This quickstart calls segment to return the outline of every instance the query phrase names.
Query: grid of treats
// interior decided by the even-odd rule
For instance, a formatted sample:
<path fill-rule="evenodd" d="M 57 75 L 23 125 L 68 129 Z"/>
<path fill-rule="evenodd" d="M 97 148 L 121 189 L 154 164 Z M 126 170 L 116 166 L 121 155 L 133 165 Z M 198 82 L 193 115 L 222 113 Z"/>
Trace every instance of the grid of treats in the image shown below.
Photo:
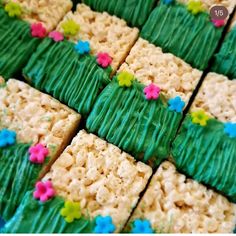
<path fill-rule="evenodd" d="M 40 42 L 39 38 L 32 38 L 30 35 L 30 28 L 27 23 L 17 19 L 8 16 L 8 14 L 0 7 L 0 49 L 0 75 L 7 79 L 8 79 L 16 75 L 20 74 L 22 67 L 26 64 L 32 53 Z"/>
<path fill-rule="evenodd" d="M 162 48 L 164 52 L 170 52 L 179 57 L 194 67 L 203 70 L 207 68 L 209 61 L 213 55 L 216 48 L 222 35 L 224 27 L 228 18 L 225 20 L 216 20 L 211 18 L 208 12 L 209 8 L 203 7 L 213 3 L 206 1 L 195 1 L 191 0 L 184 4 L 177 2 L 179 1 L 160 0 L 160 1 L 156 8 L 153 10 L 141 31 L 141 37 Z M 228 7 L 228 11 L 231 12 L 235 4 L 230 1 L 224 1 L 224 5 Z M 218 0 L 213 2 L 217 4 Z"/>
<path fill-rule="evenodd" d="M 219 51 L 214 55 L 214 59 L 213 64 L 211 70 L 217 73 L 222 74 L 226 76 L 231 80 L 236 79 L 236 49 L 235 45 L 236 39 L 236 13 L 231 23 L 230 28 L 221 46 Z"/>
<path fill-rule="evenodd" d="M 182 174 L 178 173 L 174 165 L 167 161 L 162 163 L 152 178 L 147 190 L 139 203 L 127 225 L 126 231 L 136 233 L 149 233 L 153 232 L 158 233 L 232 233 L 236 223 L 236 205 L 229 202 L 226 198 L 197 182 L 187 178 Z"/>
<path fill-rule="evenodd" d="M 105 11 L 112 15 L 115 15 L 123 19 L 130 25 L 133 27 L 136 27 L 141 28 L 147 19 L 152 10 L 156 4 L 157 0 L 135 0 L 137 1 L 129 0 L 95 0 L 97 1 L 91 0 L 83 0 L 84 3 L 88 5 L 93 9 L 101 12 Z"/>
<path fill-rule="evenodd" d="M 69 23 L 73 22 L 78 24 L 79 28 L 75 34 L 67 36 L 72 42 L 77 42 L 78 40 L 89 41 L 91 46 L 91 53 L 96 55 L 100 52 L 104 53 L 108 53 L 112 59 L 111 65 L 114 71 L 116 70 L 125 58 L 133 45 L 135 41 L 138 36 L 138 29 L 128 27 L 125 21 L 114 16 L 110 16 L 109 14 L 105 12 L 101 13 L 93 11 L 87 6 L 84 4 L 78 4 L 75 13 L 70 12 L 66 15 L 57 28 L 60 32 L 65 33 L 65 27 Z"/>
<path fill-rule="evenodd" d="M 9 0 L 2 0 L 3 4 L 5 8 L 9 13 L 10 14 L 11 12 L 16 14 L 16 16 L 30 23 L 31 24 L 38 23 L 42 23 L 42 24 L 48 32 L 52 31 L 58 24 L 65 14 L 71 10 L 72 6 L 73 5 L 71 0 L 13 0 L 15 1 Z"/>
<path fill-rule="evenodd" d="M 138 81 L 145 85 L 153 83 L 160 87 L 165 97 L 169 99 L 178 96 L 187 104 L 196 86 L 200 79 L 202 72 L 192 67 L 181 59 L 177 57 L 170 53 L 164 53 L 161 48 L 156 46 L 141 38 L 140 37 L 130 52 L 124 63 L 120 68 L 119 71 L 127 71 L 132 74 L 136 77 Z"/>
<path fill-rule="evenodd" d="M 139 198 L 139 194 L 143 191 L 152 172 L 150 167 L 141 162 L 136 162 L 133 157 L 123 152 L 115 146 L 110 144 L 94 135 L 81 130 L 62 154 L 52 166 L 50 171 L 42 180 L 41 184 L 48 182 L 55 192 L 54 198 L 44 204 L 39 204 L 34 198 L 37 194 L 28 193 L 14 218 L 7 224 L 4 232 L 36 232 L 40 233 L 70 232 L 73 228 L 73 232 L 80 233 L 92 232 L 101 233 L 106 233 L 119 232 L 127 221 L 132 210 L 136 205 Z M 79 209 L 79 215 L 74 215 L 73 209 Z M 37 197 L 42 200 L 43 195 Z M 48 225 L 48 218 L 52 222 Z"/>
<path fill-rule="evenodd" d="M 25 192 L 33 187 L 36 180 L 45 173 L 50 165 L 60 154 L 69 142 L 78 126 L 81 116 L 47 95 L 43 94 L 24 83 L 10 78 L 5 84 L 1 84 L 0 91 L 0 163 L 1 167 L 0 182 L 0 216 L 7 221 L 12 216 L 23 197 Z"/>
<path fill-rule="evenodd" d="M 236 136 L 236 80 L 230 80 L 226 77 L 212 72 L 207 75 L 190 109 L 190 114 L 187 115 L 182 125 L 179 133 L 173 144 L 172 155 L 177 167 L 182 171 L 197 180 L 208 185 L 213 187 L 228 197 L 231 201 L 236 202 L 236 181 L 235 176 L 236 166 L 233 164 L 236 160 L 236 144 L 235 140 Z"/>

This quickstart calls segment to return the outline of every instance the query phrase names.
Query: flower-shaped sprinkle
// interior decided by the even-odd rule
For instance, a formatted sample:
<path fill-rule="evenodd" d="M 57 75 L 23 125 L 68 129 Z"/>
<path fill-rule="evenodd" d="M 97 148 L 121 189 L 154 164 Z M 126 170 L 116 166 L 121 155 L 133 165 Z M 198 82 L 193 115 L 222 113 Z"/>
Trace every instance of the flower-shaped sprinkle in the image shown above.
<path fill-rule="evenodd" d="M 169 99 L 168 103 L 169 107 L 169 110 L 178 112 L 182 112 L 183 109 L 185 105 L 185 104 L 184 100 L 183 102 L 180 96 L 177 96 L 174 98 Z"/>
<path fill-rule="evenodd" d="M 112 62 L 112 58 L 110 57 L 108 53 L 98 53 L 97 57 L 97 61 L 98 65 L 99 65 L 104 68 L 108 67 Z"/>
<path fill-rule="evenodd" d="M 201 1 L 195 0 L 190 0 L 188 3 L 187 7 L 188 11 L 189 11 L 193 14 L 195 15 L 199 13 L 204 11 L 203 5 Z"/>
<path fill-rule="evenodd" d="M 115 227 L 112 221 L 112 218 L 109 216 L 104 216 L 106 217 L 101 216 L 97 216 L 95 220 L 96 225 L 94 229 L 94 233 L 113 233 L 115 231 Z"/>
<path fill-rule="evenodd" d="M 63 34 L 57 31 L 53 31 L 49 33 L 49 38 L 51 38 L 56 42 L 63 41 L 64 39 L 64 38 Z"/>
<path fill-rule="evenodd" d="M 5 5 L 5 10 L 11 18 L 12 17 L 18 17 L 22 14 L 22 10 L 20 5 L 18 3 L 12 2 L 10 2 Z"/>
<path fill-rule="evenodd" d="M 193 112 L 191 113 L 192 121 L 194 124 L 198 124 L 202 126 L 206 126 L 207 122 L 209 119 L 208 114 L 207 116 L 203 110 L 199 110 L 195 112 Z"/>
<path fill-rule="evenodd" d="M 158 99 L 159 95 L 160 95 L 161 89 L 157 86 L 155 84 L 151 83 L 151 84 L 145 87 L 143 91 L 144 91 L 145 96 L 147 100 L 154 100 Z"/>
<path fill-rule="evenodd" d="M 54 190 L 51 182 L 49 181 L 44 182 L 40 181 L 39 180 L 36 184 L 36 189 L 33 194 L 34 198 L 37 199 L 38 199 L 42 202 L 43 202 L 47 201 L 55 196 L 55 190 Z"/>
<path fill-rule="evenodd" d="M 149 233 L 153 233 L 153 230 L 149 221 L 147 220 L 136 219 L 133 223 L 132 233 L 136 233 L 136 234 L 140 233 L 144 233 L 148 234 Z"/>
<path fill-rule="evenodd" d="M 43 25 L 41 24 L 43 23 L 33 23 L 31 26 L 31 35 L 34 37 L 42 38 L 46 37 L 47 32 Z"/>
<path fill-rule="evenodd" d="M 74 221 L 74 219 L 80 219 L 81 217 L 81 211 L 80 204 L 81 203 L 77 202 L 66 201 L 64 205 L 64 208 L 61 209 L 60 213 L 64 218 L 66 222 L 70 223 Z"/>
<path fill-rule="evenodd" d="M 225 20 L 214 20 L 213 18 L 212 23 L 213 23 L 215 27 L 220 28 L 218 27 L 223 27 L 225 24 Z"/>
<path fill-rule="evenodd" d="M 225 123 L 224 128 L 224 132 L 231 138 L 236 138 L 236 123 L 235 123 L 227 122 L 229 123 Z"/>
<path fill-rule="evenodd" d="M 30 147 L 29 152 L 30 155 L 29 160 L 34 163 L 40 164 L 44 163 L 45 159 L 49 153 L 48 149 L 41 144 L 37 144 L 37 145 Z"/>
<path fill-rule="evenodd" d="M 14 145 L 16 142 L 16 133 L 17 132 L 6 129 L 2 129 L 0 132 L 0 148 L 2 148 L 10 145 Z"/>
<path fill-rule="evenodd" d="M 64 32 L 64 35 L 69 36 L 74 36 L 79 32 L 80 28 L 80 27 L 74 20 L 70 19 L 68 20 L 64 22 L 63 22 L 61 26 Z"/>
<path fill-rule="evenodd" d="M 120 73 L 119 74 L 117 77 L 117 81 L 118 79 L 119 86 L 123 86 L 130 87 L 132 84 L 133 79 L 134 81 L 134 76 L 128 72 L 124 71 Z"/>
<path fill-rule="evenodd" d="M 175 1 L 173 0 L 163 0 L 164 4 L 169 5 L 173 3 Z"/>
<path fill-rule="evenodd" d="M 91 50 L 90 45 L 88 41 L 81 41 L 81 40 L 75 45 L 75 49 L 80 55 L 87 54 L 91 51 L 89 50 Z"/>

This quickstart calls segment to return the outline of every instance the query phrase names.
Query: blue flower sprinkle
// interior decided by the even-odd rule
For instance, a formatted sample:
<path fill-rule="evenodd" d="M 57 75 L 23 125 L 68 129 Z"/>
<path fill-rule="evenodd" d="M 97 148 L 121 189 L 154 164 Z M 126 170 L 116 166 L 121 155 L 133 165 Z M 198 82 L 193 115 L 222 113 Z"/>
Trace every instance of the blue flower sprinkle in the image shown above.
<path fill-rule="evenodd" d="M 115 231 L 115 227 L 113 223 L 112 224 L 112 220 L 111 216 L 107 216 L 103 217 L 104 216 L 100 216 L 96 217 L 95 221 L 96 225 L 94 229 L 94 233 L 113 233 Z"/>
<path fill-rule="evenodd" d="M 173 0 L 163 0 L 164 4 L 167 4 L 168 5 L 173 3 L 175 1 Z"/>
<path fill-rule="evenodd" d="M 88 54 L 90 51 L 91 50 L 90 45 L 88 41 L 81 41 L 81 40 L 75 45 L 75 49 L 79 54 L 83 55 L 84 54 Z"/>
<path fill-rule="evenodd" d="M 136 219 L 133 223 L 133 227 L 131 232 L 134 233 L 143 233 L 147 234 L 149 233 L 153 233 L 153 230 L 149 221 L 147 220 Z"/>
<path fill-rule="evenodd" d="M 225 123 L 224 128 L 224 132 L 231 138 L 236 138 L 236 123 L 235 123 L 227 122 L 229 123 Z"/>
<path fill-rule="evenodd" d="M 0 132 L 0 148 L 1 148 L 11 145 L 15 144 L 16 140 L 16 133 L 17 132 L 6 129 L 2 129 Z"/>
<path fill-rule="evenodd" d="M 182 112 L 183 109 L 185 105 L 185 103 L 186 102 L 182 101 L 181 97 L 177 96 L 174 98 L 169 99 L 168 103 L 169 105 L 169 110 L 178 112 Z"/>

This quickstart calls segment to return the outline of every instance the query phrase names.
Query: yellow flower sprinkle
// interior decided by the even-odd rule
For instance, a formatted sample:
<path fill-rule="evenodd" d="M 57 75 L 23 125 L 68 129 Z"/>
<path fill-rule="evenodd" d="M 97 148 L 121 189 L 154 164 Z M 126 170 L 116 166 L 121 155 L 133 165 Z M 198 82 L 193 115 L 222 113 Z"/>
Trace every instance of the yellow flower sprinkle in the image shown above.
<path fill-rule="evenodd" d="M 202 126 L 206 126 L 208 119 L 209 121 L 209 116 L 202 110 L 198 110 L 200 111 L 193 112 L 191 113 L 192 121 L 194 124 L 198 124 Z"/>
<path fill-rule="evenodd" d="M 189 11 L 193 14 L 195 15 L 199 13 L 204 11 L 204 8 L 202 2 L 197 0 L 190 0 L 188 3 L 187 7 L 188 11 Z"/>
<path fill-rule="evenodd" d="M 79 32 L 80 28 L 80 27 L 74 20 L 70 19 L 71 20 L 68 20 L 62 23 L 62 25 L 61 25 L 63 29 L 64 33 L 64 35 L 69 36 L 74 36 Z"/>
<path fill-rule="evenodd" d="M 20 5 L 18 3 L 12 2 L 10 2 L 6 4 L 4 10 L 5 8 L 5 10 L 11 18 L 12 17 L 18 17 L 22 14 L 22 10 Z"/>
<path fill-rule="evenodd" d="M 134 81 L 134 75 L 131 74 L 131 73 L 124 71 L 120 73 L 117 77 L 118 83 L 119 81 L 119 86 L 123 86 L 130 87 L 132 84 L 133 79 Z"/>
<path fill-rule="evenodd" d="M 81 217 L 81 212 L 80 203 L 78 202 L 66 201 L 64 206 L 65 207 L 61 209 L 60 214 L 64 217 L 66 222 L 70 223 L 74 221 L 74 219 L 80 219 Z"/>

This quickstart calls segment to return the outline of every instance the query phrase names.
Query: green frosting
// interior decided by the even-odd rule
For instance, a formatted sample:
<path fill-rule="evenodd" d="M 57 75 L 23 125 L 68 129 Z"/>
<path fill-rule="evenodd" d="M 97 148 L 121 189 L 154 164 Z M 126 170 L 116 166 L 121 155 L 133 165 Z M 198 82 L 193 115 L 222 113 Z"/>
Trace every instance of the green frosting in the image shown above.
<path fill-rule="evenodd" d="M 229 77 L 229 79 L 236 79 L 236 26 L 234 26 L 230 32 L 227 35 L 221 47 L 219 52 L 214 56 L 214 62 L 211 70 L 218 73 L 223 74 Z"/>
<path fill-rule="evenodd" d="M 86 116 L 89 112 L 96 98 L 100 92 L 110 81 L 109 77 L 111 70 L 111 68 L 104 69 L 97 65 L 95 57 L 89 55 L 81 56 L 75 51 L 74 46 L 75 44 L 68 41 L 64 41 L 56 43 L 47 37 L 39 46 L 31 58 L 27 65 L 23 70 L 24 75 L 35 88 L 48 93 L 57 99 L 78 111 L 82 115 Z"/>
<path fill-rule="evenodd" d="M 26 193 L 22 202 L 13 218 L 5 224 L 2 233 L 92 233 L 94 226 L 94 221 L 88 219 L 82 218 L 78 220 L 75 220 L 71 223 L 67 223 L 64 219 L 60 214 L 60 210 L 64 207 L 64 200 L 58 197 L 56 197 L 44 203 L 39 202 L 33 198 L 33 192 L 30 191 Z"/>
<path fill-rule="evenodd" d="M 41 165 L 33 164 L 29 161 L 28 150 L 31 145 L 25 144 L 17 144 L 4 148 L 0 148 L 0 164 L 1 168 L 0 175 L 0 215 L 5 221 L 11 218 L 15 212 L 16 209 L 22 200 L 24 195 L 26 191 L 33 188 L 37 179 L 42 166 Z"/>
<path fill-rule="evenodd" d="M 161 2 L 153 11 L 144 26 L 141 32 L 141 37 L 162 48 L 164 52 L 170 52 L 186 61 L 194 67 L 203 70 L 208 66 L 208 62 L 212 56 L 222 35 L 223 28 L 216 28 L 209 19 L 209 15 L 205 13 L 201 13 L 197 15 L 192 14 L 187 10 L 186 6 L 177 3 L 172 5 L 167 5 Z"/>
<path fill-rule="evenodd" d="M 127 22 L 130 26 L 141 27 L 145 22 L 154 7 L 155 3 L 156 5 L 156 0 L 83 0 L 84 3 L 88 5 L 94 10 L 102 12 L 105 11 L 112 15 L 115 15 L 127 21 Z"/>
<path fill-rule="evenodd" d="M 170 143 L 177 131 L 178 126 L 182 117 L 181 113 L 174 112 L 169 110 L 163 97 L 156 100 L 147 101 L 143 92 L 144 86 L 136 81 L 134 81 L 132 86 L 128 88 L 124 87 L 120 87 L 115 76 L 111 83 L 103 90 L 95 104 L 87 120 L 86 125 L 89 131 L 98 133 L 98 136 L 104 138 L 119 147 L 123 150 L 133 155 L 137 159 L 148 163 L 153 166 L 159 165 L 161 161 L 168 157 Z"/>
<path fill-rule="evenodd" d="M 192 123 L 190 115 L 188 115 L 185 119 L 179 134 L 173 144 L 172 155 L 176 163 L 177 168 L 198 181 L 213 187 L 222 192 L 233 201 L 236 202 L 236 180 L 235 176 L 236 170 L 236 139 L 231 137 L 224 133 L 224 124 L 214 119 L 209 120 L 206 126 L 203 127 Z"/>
<path fill-rule="evenodd" d="M 4 10 L 0 7 L 0 75 L 7 79 L 15 76 L 16 75 L 20 74 L 21 70 L 26 64 L 32 53 L 35 49 L 39 43 L 39 39 L 31 37 L 30 30 L 30 26 L 26 22 L 19 20 L 15 18 L 10 18 Z"/>

